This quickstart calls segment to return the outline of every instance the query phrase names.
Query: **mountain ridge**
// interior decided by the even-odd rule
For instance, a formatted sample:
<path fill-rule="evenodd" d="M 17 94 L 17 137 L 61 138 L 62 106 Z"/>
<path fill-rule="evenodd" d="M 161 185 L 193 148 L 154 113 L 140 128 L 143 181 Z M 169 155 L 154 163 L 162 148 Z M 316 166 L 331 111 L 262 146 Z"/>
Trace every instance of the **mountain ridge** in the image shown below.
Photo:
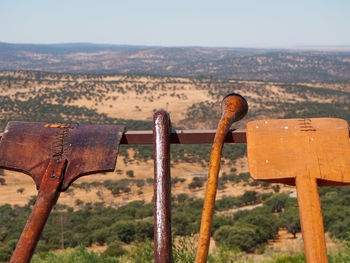
<path fill-rule="evenodd" d="M 120 74 L 134 74 L 187 77 L 200 77 L 228 79 L 298 82 L 316 82 L 350 81 L 350 51 L 344 51 L 334 50 L 330 51 L 312 50 L 236 48 L 194 47 L 170 47 L 148 46 L 117 45 L 82 43 L 40 44 L 15 44 L 0 42 L 0 70 L 32 70 L 52 72 L 77 73 Z"/>

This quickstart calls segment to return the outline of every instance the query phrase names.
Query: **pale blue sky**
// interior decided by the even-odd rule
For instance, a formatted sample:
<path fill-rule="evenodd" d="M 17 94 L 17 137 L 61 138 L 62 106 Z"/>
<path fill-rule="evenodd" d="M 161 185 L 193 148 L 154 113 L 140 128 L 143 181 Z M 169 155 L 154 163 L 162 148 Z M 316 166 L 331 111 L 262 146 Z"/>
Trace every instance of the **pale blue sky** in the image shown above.
<path fill-rule="evenodd" d="M 38 0 L 0 0 L 0 41 L 15 43 L 53 43 L 84 42 L 118 44 L 174 46 L 194 46 L 259 47 L 286 47 L 305 46 L 350 45 L 350 0 L 220 0 L 178 0 L 174 1 L 160 0 Z"/>

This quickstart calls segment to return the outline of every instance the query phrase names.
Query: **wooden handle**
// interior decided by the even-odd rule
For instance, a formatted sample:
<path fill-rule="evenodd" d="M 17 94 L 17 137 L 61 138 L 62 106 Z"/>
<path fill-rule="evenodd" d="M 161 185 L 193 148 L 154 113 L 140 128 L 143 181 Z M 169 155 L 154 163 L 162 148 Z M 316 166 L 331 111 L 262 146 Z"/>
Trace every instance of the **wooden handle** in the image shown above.
<path fill-rule="evenodd" d="M 58 198 L 60 193 L 59 189 L 63 178 L 63 174 L 65 167 L 65 161 L 58 161 L 51 159 L 43 177 L 40 187 L 38 197 L 36 202 L 30 215 L 12 256 L 10 263 L 26 263 L 30 261 L 36 246 L 51 210 Z"/>
<path fill-rule="evenodd" d="M 248 105 L 245 99 L 240 95 L 232 93 L 228 95 L 223 99 L 222 106 L 222 111 L 223 111 L 221 119 L 219 123 L 212 147 L 209 166 L 208 178 L 202 214 L 199 240 L 195 262 L 198 263 L 206 262 L 208 253 L 210 238 L 210 231 L 212 222 L 212 218 L 216 194 L 217 184 L 220 167 L 222 149 L 225 137 L 232 123 L 241 119 L 244 117 L 248 110 Z"/>
<path fill-rule="evenodd" d="M 158 111 L 154 113 L 153 122 L 153 132 L 154 154 L 154 231 L 154 249 L 155 263 L 169 263 L 173 262 L 172 255 L 171 223 L 171 189 L 170 166 L 170 141 L 169 143 L 171 129 L 170 118 L 166 111 Z"/>
<path fill-rule="evenodd" d="M 297 196 L 299 208 L 300 219 L 306 259 L 307 263 L 328 263 L 324 231 L 322 213 L 319 195 L 318 192 L 317 179 L 310 177 L 310 175 L 300 176 L 296 176 L 296 182 Z"/>

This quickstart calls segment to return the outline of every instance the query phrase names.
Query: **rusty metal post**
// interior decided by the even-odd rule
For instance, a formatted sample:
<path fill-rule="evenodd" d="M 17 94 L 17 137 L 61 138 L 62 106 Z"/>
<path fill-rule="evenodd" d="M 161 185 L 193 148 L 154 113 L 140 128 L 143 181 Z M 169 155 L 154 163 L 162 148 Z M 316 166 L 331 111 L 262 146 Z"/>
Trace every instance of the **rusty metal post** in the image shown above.
<path fill-rule="evenodd" d="M 59 189 L 63 180 L 64 170 L 66 165 L 66 161 L 59 161 L 51 159 L 43 177 L 43 181 L 40 187 L 38 197 L 28 220 L 12 256 L 10 263 L 25 263 L 30 262 L 31 258 L 46 222 L 50 214 L 52 208 L 55 204 L 58 198 L 60 193 Z"/>
<path fill-rule="evenodd" d="M 158 111 L 154 113 L 153 120 L 153 132 L 154 154 L 154 242 L 155 246 L 154 249 L 155 263 L 166 263 L 173 262 L 172 255 L 171 219 L 171 188 L 170 165 L 170 137 L 171 127 L 169 114 L 165 111 Z"/>

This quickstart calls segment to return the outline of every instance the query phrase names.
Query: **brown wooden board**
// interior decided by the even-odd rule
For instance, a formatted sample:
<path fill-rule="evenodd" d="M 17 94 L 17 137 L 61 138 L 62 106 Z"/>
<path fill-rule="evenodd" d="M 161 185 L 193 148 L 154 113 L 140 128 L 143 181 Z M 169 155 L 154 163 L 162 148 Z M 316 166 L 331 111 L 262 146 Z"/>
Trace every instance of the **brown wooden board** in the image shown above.
<path fill-rule="evenodd" d="M 295 185 L 295 176 L 307 173 L 318 179 L 318 185 L 338 185 L 350 183 L 350 150 L 349 125 L 345 120 L 332 118 L 314 118 L 310 119 L 288 119 L 266 120 L 252 121 L 247 124 L 247 147 L 249 167 L 251 175 L 254 179 Z"/>
<path fill-rule="evenodd" d="M 342 119 L 324 118 L 314 118 L 312 119 L 288 119 L 255 121 L 247 124 L 247 139 L 248 161 L 251 175 L 254 179 L 296 185 L 300 219 L 306 259 L 308 263 L 328 263 L 321 206 L 318 190 L 319 185 L 338 185 L 350 183 L 350 144 L 348 123 Z"/>

